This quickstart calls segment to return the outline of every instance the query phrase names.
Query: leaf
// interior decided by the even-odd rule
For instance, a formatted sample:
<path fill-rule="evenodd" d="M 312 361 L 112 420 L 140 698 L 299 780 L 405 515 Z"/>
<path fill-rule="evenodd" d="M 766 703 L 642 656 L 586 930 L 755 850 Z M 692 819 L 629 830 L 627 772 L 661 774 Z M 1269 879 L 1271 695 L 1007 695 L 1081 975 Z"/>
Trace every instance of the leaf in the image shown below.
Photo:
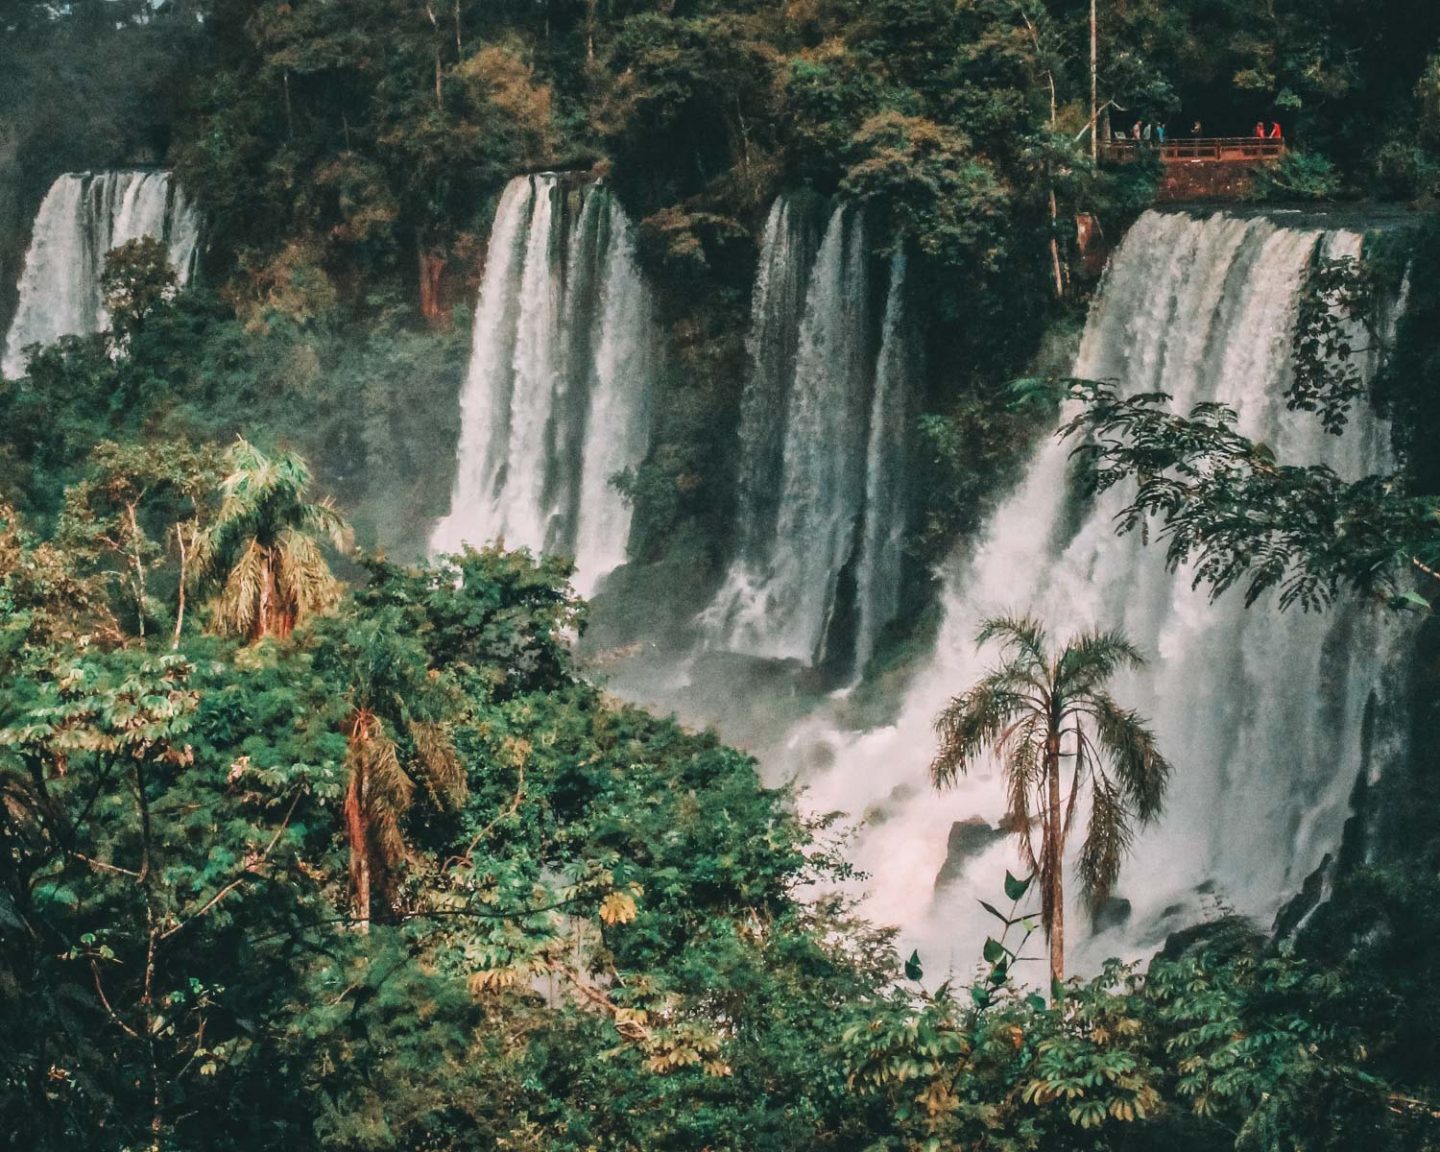
<path fill-rule="evenodd" d="M 993 965 L 999 962 L 1006 955 L 1006 950 L 1002 944 L 991 937 L 987 937 L 983 950 L 983 955 L 986 962 Z"/>
<path fill-rule="evenodd" d="M 601 920 L 607 924 L 626 924 L 635 920 L 638 910 L 635 900 L 627 893 L 615 891 L 608 894 L 602 902 L 599 912 Z"/>
<path fill-rule="evenodd" d="M 1033 877 L 1028 877 L 1023 880 L 1016 879 L 1007 869 L 1004 882 L 1004 887 L 1007 898 L 1014 902 L 1018 902 L 1026 893 Z"/>
<path fill-rule="evenodd" d="M 904 967 L 904 972 L 907 979 L 918 982 L 923 978 L 923 969 L 916 949 L 906 961 Z"/>
<path fill-rule="evenodd" d="M 1038 994 L 1032 993 L 1025 998 L 1025 1004 L 1034 1011 L 1044 1011 L 1047 1007 L 1044 998 Z"/>
<path fill-rule="evenodd" d="M 982 1008 L 988 1007 L 991 1001 L 991 994 L 988 989 L 980 985 L 973 985 L 970 989 L 971 998 L 977 1007 Z"/>
<path fill-rule="evenodd" d="M 981 907 L 1008 927 L 1013 922 L 991 904 L 983 900 L 979 901 Z"/>

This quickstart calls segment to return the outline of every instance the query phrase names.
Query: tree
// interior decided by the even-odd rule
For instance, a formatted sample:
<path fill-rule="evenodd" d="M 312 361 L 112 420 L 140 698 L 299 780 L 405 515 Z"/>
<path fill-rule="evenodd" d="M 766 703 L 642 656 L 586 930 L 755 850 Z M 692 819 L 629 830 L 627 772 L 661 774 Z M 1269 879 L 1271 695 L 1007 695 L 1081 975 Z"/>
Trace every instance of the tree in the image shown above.
<path fill-rule="evenodd" d="M 127 599 L 133 601 L 137 634 L 144 638 L 148 622 L 162 609 L 147 590 L 147 576 L 167 558 L 169 538 L 174 540 L 178 565 L 172 647 L 178 648 L 184 626 L 189 560 L 217 480 L 215 452 L 207 445 L 197 449 L 178 441 L 162 441 L 139 445 L 106 441 L 95 445 L 86 477 L 66 490 L 64 511 L 59 524 L 59 537 L 70 549 L 123 585 Z M 157 528 L 162 541 L 152 538 Z"/>
<path fill-rule="evenodd" d="M 304 499 L 311 480 L 308 465 L 297 454 L 284 452 L 271 459 L 240 437 L 226 454 L 230 471 L 221 484 L 222 502 L 213 524 L 197 537 L 194 548 L 197 570 L 219 586 L 213 609 L 213 623 L 223 633 L 248 636 L 253 642 L 267 636 L 286 638 L 306 615 L 332 604 L 338 588 L 320 549 L 320 538 L 341 550 L 349 545 L 349 526 L 328 500 L 312 503 Z"/>
<path fill-rule="evenodd" d="M 401 823 L 414 802 L 417 776 L 438 809 L 456 808 L 466 796 L 466 774 L 453 742 L 448 721 L 458 709 L 458 693 L 452 681 L 428 665 L 425 650 L 398 609 L 386 606 L 373 614 L 336 621 L 319 655 L 322 668 L 332 669 L 345 684 L 346 714 L 343 722 L 348 776 L 343 811 L 350 856 L 349 873 L 356 918 L 362 931 L 369 930 L 373 891 L 389 899 L 395 870 L 408 854 Z"/>
<path fill-rule="evenodd" d="M 173 302 L 179 290 L 179 277 L 169 262 L 167 249 L 161 241 L 151 236 L 143 236 L 113 249 L 106 255 L 101 280 L 101 292 L 111 323 L 112 338 L 117 349 L 125 350 L 155 312 Z"/>
<path fill-rule="evenodd" d="M 1158 750 L 1152 733 L 1134 711 L 1122 708 L 1105 689 L 1115 672 L 1143 664 L 1141 654 L 1117 631 L 1090 630 L 1074 637 L 1060 651 L 1051 651 L 1045 629 L 1030 617 L 999 617 L 986 620 L 976 638 L 979 645 L 998 639 L 1005 660 L 979 683 L 951 701 L 935 722 L 941 746 L 930 767 L 936 788 L 949 786 L 988 750 L 1000 755 L 1010 797 L 1009 823 L 1021 843 L 1026 863 L 1040 876 L 1043 922 L 1049 942 L 1052 979 L 1061 982 L 1064 971 L 1063 863 L 1065 847 L 1083 790 L 1090 789 L 1090 814 L 1078 865 L 1081 887 L 1094 906 L 1109 896 L 1138 821 L 1146 824 L 1159 816 L 1171 767 Z M 1069 799 L 1061 798 L 1066 760 L 1071 763 Z M 1032 827 L 1040 825 L 1040 852 L 1036 853 Z"/>

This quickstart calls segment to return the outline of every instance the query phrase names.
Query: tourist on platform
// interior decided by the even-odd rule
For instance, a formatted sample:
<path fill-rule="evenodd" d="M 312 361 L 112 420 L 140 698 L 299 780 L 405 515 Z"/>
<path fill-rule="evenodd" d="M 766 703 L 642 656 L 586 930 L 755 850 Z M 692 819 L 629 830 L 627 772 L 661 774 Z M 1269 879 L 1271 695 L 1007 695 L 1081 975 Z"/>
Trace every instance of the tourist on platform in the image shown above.
<path fill-rule="evenodd" d="M 1134 141 L 1139 142 L 1142 136 L 1142 124 L 1138 119 L 1132 127 L 1131 134 Z"/>
<path fill-rule="evenodd" d="M 1272 122 L 1272 126 L 1269 134 L 1269 138 L 1278 140 L 1283 138 L 1280 122 Z"/>
<path fill-rule="evenodd" d="M 1267 134 L 1263 121 L 1256 123 L 1254 131 L 1255 138 L 1261 139 L 1265 139 Z"/>
<path fill-rule="evenodd" d="M 1197 119 L 1193 123 L 1190 131 L 1190 135 L 1195 138 L 1203 137 L 1204 133 L 1203 121 Z"/>
<path fill-rule="evenodd" d="M 1165 128 L 1164 124 L 1157 124 L 1155 127 L 1155 138 L 1158 144 L 1163 146 L 1165 142 Z"/>
<path fill-rule="evenodd" d="M 1152 138 L 1152 124 L 1146 122 L 1142 130 L 1142 139 L 1145 143 L 1149 143 Z"/>

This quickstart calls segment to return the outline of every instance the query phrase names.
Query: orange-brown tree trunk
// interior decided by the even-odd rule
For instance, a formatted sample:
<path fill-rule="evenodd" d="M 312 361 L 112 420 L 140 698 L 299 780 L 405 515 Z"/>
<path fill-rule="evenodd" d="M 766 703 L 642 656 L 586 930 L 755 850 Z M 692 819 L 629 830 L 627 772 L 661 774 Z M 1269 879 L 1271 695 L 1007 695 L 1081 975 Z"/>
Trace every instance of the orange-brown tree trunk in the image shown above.
<path fill-rule="evenodd" d="M 438 251 L 421 249 L 419 256 L 419 289 L 421 314 L 434 326 L 442 326 L 448 319 L 442 304 L 442 279 L 447 263 L 444 254 Z"/>
<path fill-rule="evenodd" d="M 349 844 L 349 871 L 357 926 L 361 932 L 368 932 L 371 904 L 370 850 L 367 815 L 369 780 L 363 756 L 354 756 L 343 809 L 347 840 Z M 349 736 L 352 746 L 367 739 L 368 729 L 366 716 L 362 711 L 352 718 Z"/>
<path fill-rule="evenodd" d="M 251 641 L 256 642 L 268 636 L 280 639 L 288 638 L 293 632 L 297 616 L 296 606 L 288 602 L 281 592 L 278 576 L 278 558 L 273 548 L 266 551 L 261 567 L 259 602 L 252 626 Z"/>
<path fill-rule="evenodd" d="M 1049 913 L 1046 927 L 1049 944 L 1051 978 L 1056 984 L 1064 980 L 1063 835 L 1060 778 L 1059 733 L 1055 732 L 1048 738 L 1046 750 L 1047 813 L 1043 830 L 1045 839 L 1044 856 L 1048 863 L 1046 903 Z"/>

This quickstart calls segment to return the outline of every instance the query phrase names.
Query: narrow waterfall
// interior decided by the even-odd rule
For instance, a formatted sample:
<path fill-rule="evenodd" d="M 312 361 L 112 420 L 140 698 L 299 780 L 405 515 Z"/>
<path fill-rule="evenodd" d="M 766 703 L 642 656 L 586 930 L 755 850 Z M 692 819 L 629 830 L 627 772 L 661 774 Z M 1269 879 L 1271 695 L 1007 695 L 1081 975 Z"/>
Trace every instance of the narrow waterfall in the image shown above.
<path fill-rule="evenodd" d="M 502 540 L 509 546 L 575 556 L 577 590 L 585 595 L 626 558 L 631 508 L 611 481 L 616 474 L 641 462 L 649 446 L 648 400 L 658 355 L 652 300 L 636 262 L 634 230 L 617 201 L 599 184 L 568 193 L 559 176 L 543 175 L 513 179 L 503 193 L 493 225 L 475 319 L 471 360 L 462 397 L 462 429 L 451 509 L 432 534 L 433 552 Z"/>
<path fill-rule="evenodd" d="M 867 238 L 863 212 L 846 204 L 833 209 L 812 263 L 806 224 L 784 199 L 770 213 L 763 244 L 749 343 L 752 364 L 743 404 L 740 514 L 737 555 L 721 591 L 702 619 L 711 644 L 748 654 L 817 665 L 834 662 L 858 671 L 873 649 L 874 637 L 896 610 L 899 575 L 899 529 L 903 524 L 903 494 L 900 488 L 909 389 L 903 324 L 904 256 L 893 259 L 879 355 L 872 334 Z"/>
<path fill-rule="evenodd" d="M 1068 885 L 1073 964 L 1082 969 L 1106 955 L 1142 956 L 1176 928 L 1227 908 L 1266 921 L 1338 845 L 1351 791 L 1361 771 L 1376 773 L 1385 750 L 1367 748 L 1367 713 L 1391 697 L 1400 627 L 1377 610 L 1348 603 L 1323 614 L 1283 613 L 1265 600 L 1246 611 L 1234 590 L 1213 603 L 1184 573 L 1168 574 L 1159 549 L 1113 532 L 1124 492 L 1109 492 L 1086 507 L 1070 490 L 1069 446 L 1050 439 L 1039 448 L 1022 481 L 948 575 L 945 621 L 932 666 L 917 679 L 894 726 L 853 736 L 811 724 L 791 740 L 797 761 L 828 766 L 807 778 L 807 805 L 867 817 L 853 861 L 871 875 L 869 912 L 901 927 L 907 947 L 918 945 L 932 969 L 972 966 L 988 928 L 977 900 L 995 900 L 1005 868 L 1020 870 L 1013 838 L 998 831 L 1008 805 L 998 768 L 978 770 L 952 791 L 935 794 L 928 781 L 933 719 L 948 699 L 976 682 L 995 658 L 973 644 L 981 618 L 1003 610 L 1033 612 L 1059 641 L 1091 624 L 1122 627 L 1151 663 L 1115 686 L 1117 697 L 1149 718 L 1176 769 L 1162 822 L 1138 837 L 1120 878 L 1107 927 L 1092 934 L 1074 883 Z M 1077 377 L 1118 380 L 1125 393 L 1168 391 L 1178 412 L 1207 399 L 1235 407 L 1242 432 L 1272 445 L 1283 459 L 1327 463 L 1351 479 L 1387 467 L 1387 429 L 1367 408 L 1359 410 L 1343 438 L 1328 437 L 1313 414 L 1288 412 L 1284 398 L 1298 294 L 1317 250 L 1333 256 L 1359 252 L 1358 235 L 1279 226 L 1271 220 L 1149 212 L 1134 226 L 1116 255 L 1090 317 L 1074 370 Z"/>
<path fill-rule="evenodd" d="M 808 214 L 795 210 L 789 198 L 781 196 L 773 204 L 764 232 L 747 343 L 752 371 L 742 398 L 737 530 L 739 556 L 750 563 L 762 562 L 775 530 L 784 460 L 786 419 L 790 386 L 794 379 L 806 291 L 815 259 L 816 235 Z"/>
<path fill-rule="evenodd" d="M 182 285 L 191 278 L 198 250 L 199 218 L 167 171 L 119 171 L 63 175 L 55 181 L 39 209 L 19 286 L 19 296 L 0 368 L 6 376 L 17 377 L 25 370 L 23 349 L 33 344 L 50 344 L 62 336 L 97 332 L 107 325 L 100 284 L 107 252 L 144 235 L 163 241 Z"/>
<path fill-rule="evenodd" d="M 866 458 L 865 515 L 857 584 L 858 620 L 855 647 L 855 669 L 862 670 L 874 651 L 880 631 L 898 615 L 906 510 L 905 449 L 911 413 L 910 379 L 913 343 L 905 327 L 904 298 L 906 259 L 902 248 L 893 255 L 871 411 Z"/>

